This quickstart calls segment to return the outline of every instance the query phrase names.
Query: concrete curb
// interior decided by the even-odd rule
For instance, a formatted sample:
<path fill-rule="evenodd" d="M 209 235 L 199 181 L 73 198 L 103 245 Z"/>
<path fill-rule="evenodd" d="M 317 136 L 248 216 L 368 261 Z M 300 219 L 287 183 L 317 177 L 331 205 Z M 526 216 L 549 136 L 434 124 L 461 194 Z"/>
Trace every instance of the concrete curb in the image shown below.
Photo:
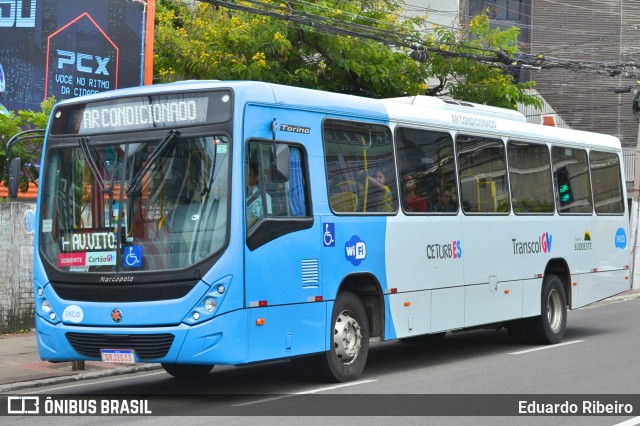
<path fill-rule="evenodd" d="M 35 380 L 12 383 L 4 385 L 0 385 L 0 394 L 6 393 L 29 388 L 34 388 L 74 382 L 101 378 L 126 374 L 130 374 L 147 371 L 158 370 L 162 369 L 161 364 L 143 364 L 141 365 L 131 366 L 107 370 L 87 372 L 83 372 L 61 376 Z"/>

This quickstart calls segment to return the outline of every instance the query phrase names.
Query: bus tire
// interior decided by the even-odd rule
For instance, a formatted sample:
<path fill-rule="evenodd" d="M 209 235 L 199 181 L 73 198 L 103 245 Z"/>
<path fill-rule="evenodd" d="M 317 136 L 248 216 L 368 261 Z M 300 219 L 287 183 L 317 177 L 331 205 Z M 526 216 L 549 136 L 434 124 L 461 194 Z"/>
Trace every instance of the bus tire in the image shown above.
<path fill-rule="evenodd" d="M 542 286 L 541 297 L 541 315 L 530 319 L 528 330 L 531 337 L 534 343 L 545 344 L 555 344 L 560 342 L 563 338 L 566 329 L 567 313 L 567 303 L 566 295 L 563 284 L 559 277 L 552 274 L 545 276 Z"/>
<path fill-rule="evenodd" d="M 210 373 L 214 366 L 215 365 L 186 364 L 166 363 L 161 363 L 162 367 L 164 368 L 167 373 L 174 377 L 179 378 L 186 378 L 191 379 L 204 377 Z"/>
<path fill-rule="evenodd" d="M 329 338 L 332 347 L 321 356 L 324 377 L 333 382 L 344 382 L 357 379 L 364 369 L 368 355 L 369 345 L 369 327 L 365 311 L 358 297 L 350 292 L 343 292 L 338 295 L 333 308 L 330 334 Z"/>

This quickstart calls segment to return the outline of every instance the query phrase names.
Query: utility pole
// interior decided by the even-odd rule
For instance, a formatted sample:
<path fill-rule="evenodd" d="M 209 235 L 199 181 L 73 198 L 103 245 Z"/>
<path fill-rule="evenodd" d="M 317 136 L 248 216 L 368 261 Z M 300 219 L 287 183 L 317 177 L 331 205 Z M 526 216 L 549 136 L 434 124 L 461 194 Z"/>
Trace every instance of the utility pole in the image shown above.
<path fill-rule="evenodd" d="M 630 231 L 630 236 L 629 240 L 631 244 L 631 273 L 632 289 L 636 289 L 640 288 L 640 268 L 636 266 L 640 260 L 638 236 L 638 224 L 640 209 L 640 123 L 639 121 L 635 161 L 634 180 L 632 192 L 632 199 Z M 640 106 L 638 103 L 639 95 L 636 93 L 633 106 L 635 112 Z"/>

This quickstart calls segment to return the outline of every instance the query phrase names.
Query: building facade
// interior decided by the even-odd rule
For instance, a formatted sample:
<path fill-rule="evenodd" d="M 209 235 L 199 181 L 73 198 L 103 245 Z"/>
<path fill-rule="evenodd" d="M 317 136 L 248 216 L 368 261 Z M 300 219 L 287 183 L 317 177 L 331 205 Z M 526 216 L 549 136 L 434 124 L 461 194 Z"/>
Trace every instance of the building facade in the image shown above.
<path fill-rule="evenodd" d="M 488 7 L 493 26 L 506 27 L 516 26 L 520 28 L 521 51 L 534 55 L 543 54 L 547 60 L 541 69 L 521 72 L 521 79 L 530 79 L 536 82 L 536 90 L 565 124 L 573 129 L 605 133 L 617 136 L 625 147 L 636 146 L 638 134 L 638 121 L 632 110 L 632 103 L 640 74 L 631 66 L 626 67 L 625 72 L 618 74 L 598 68 L 618 64 L 633 64 L 640 52 L 640 4 L 633 0 L 564 0 L 560 2 L 549 0 L 464 0 L 460 6 L 462 16 L 471 17 Z M 540 115 L 548 112 L 524 111 L 531 121 L 536 122 Z M 571 65 L 564 68 L 544 68 L 556 59 L 560 62 Z M 627 92 L 617 93 L 616 89 L 627 88 Z"/>

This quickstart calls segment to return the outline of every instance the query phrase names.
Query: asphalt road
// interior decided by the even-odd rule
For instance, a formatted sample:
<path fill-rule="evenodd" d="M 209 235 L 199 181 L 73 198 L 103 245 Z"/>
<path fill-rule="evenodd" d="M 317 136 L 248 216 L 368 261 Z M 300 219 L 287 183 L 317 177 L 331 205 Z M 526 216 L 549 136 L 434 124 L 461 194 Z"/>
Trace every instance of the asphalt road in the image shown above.
<path fill-rule="evenodd" d="M 402 424 L 573 425 L 615 425 L 626 421 L 625 426 L 640 423 L 640 372 L 638 368 L 640 341 L 640 298 L 570 312 L 565 338 L 561 344 L 550 346 L 517 345 L 510 341 L 506 331 L 486 330 L 450 334 L 441 342 L 434 344 L 410 344 L 399 342 L 388 342 L 372 346 L 366 370 L 359 381 L 338 385 L 317 382 L 312 363 L 286 361 L 240 367 L 218 366 L 202 381 L 177 380 L 161 371 L 39 388 L 28 391 L 32 396 L 94 400 L 99 412 L 101 400 L 122 397 L 131 402 L 143 399 L 142 408 L 152 411 L 153 415 L 122 417 L 100 417 L 92 419 L 93 424 L 130 424 L 176 425 L 177 421 L 191 424 L 258 424 L 262 425 L 347 423 L 355 425 L 385 424 L 402 420 Z M 558 404 L 557 411 L 573 408 L 586 416 L 555 416 L 523 415 L 534 404 Z M 56 425 L 85 424 L 87 416 L 71 417 L 46 417 L 46 424 Z M 16 416 L 11 418 L 11 424 L 33 424 L 34 417 Z M 594 415 L 609 402 L 615 411 L 613 416 Z"/>

